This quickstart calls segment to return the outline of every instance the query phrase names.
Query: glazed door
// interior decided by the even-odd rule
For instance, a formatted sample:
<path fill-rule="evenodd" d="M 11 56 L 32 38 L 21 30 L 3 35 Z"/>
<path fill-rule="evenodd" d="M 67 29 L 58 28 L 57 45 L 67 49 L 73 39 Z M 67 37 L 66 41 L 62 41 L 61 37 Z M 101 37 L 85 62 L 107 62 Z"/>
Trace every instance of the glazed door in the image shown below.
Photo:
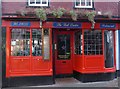
<path fill-rule="evenodd" d="M 55 36 L 56 36 L 55 39 L 56 37 L 55 42 L 55 50 L 56 48 L 55 55 L 55 67 L 56 75 L 61 74 L 72 74 L 73 69 L 72 66 L 72 34 L 68 31 L 61 31 L 57 32 Z"/>

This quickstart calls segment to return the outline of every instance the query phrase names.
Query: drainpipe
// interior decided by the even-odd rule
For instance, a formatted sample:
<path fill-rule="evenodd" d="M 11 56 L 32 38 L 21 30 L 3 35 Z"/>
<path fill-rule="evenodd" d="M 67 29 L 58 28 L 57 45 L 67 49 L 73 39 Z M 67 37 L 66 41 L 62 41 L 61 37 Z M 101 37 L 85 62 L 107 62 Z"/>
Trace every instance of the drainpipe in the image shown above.
<path fill-rule="evenodd" d="M 2 26 L 2 18 L 1 20 L 2 14 L 2 9 L 1 2 L 3 1 L 0 0 L 0 89 L 1 89 L 2 85 L 2 47 L 1 49 L 2 41 L 2 34 L 1 36 L 2 29 L 1 24 Z"/>

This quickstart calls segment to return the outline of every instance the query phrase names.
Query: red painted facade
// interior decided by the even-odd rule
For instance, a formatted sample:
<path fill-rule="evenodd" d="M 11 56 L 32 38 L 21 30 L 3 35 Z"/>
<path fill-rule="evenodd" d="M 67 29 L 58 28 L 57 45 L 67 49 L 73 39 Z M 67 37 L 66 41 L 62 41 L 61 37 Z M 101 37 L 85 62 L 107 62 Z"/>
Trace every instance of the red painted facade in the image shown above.
<path fill-rule="evenodd" d="M 108 73 L 112 73 L 116 72 L 116 48 L 115 31 L 119 29 L 120 29 L 120 23 L 118 23 L 118 18 L 111 18 L 113 19 L 99 17 L 101 18 L 95 18 L 96 22 L 95 25 L 94 30 L 98 30 L 101 31 L 101 44 L 102 53 L 100 54 L 92 55 L 94 54 L 86 55 L 85 52 L 85 47 L 84 49 L 85 43 L 85 38 L 84 40 L 85 31 L 87 30 L 92 32 L 91 29 L 92 24 L 85 18 L 80 18 L 77 22 L 81 24 L 81 27 L 77 28 L 73 28 L 75 27 L 69 29 L 69 27 L 63 28 L 65 27 L 58 28 L 54 26 L 55 21 L 56 22 L 60 22 L 62 23 L 66 22 L 70 23 L 69 22 L 73 24 L 76 21 L 73 21 L 68 18 L 61 18 L 57 19 L 53 18 L 49 18 L 50 20 L 42 22 L 42 38 L 43 40 L 43 35 L 44 29 L 49 29 L 49 43 L 48 43 L 50 51 L 49 50 L 50 56 L 48 60 L 44 60 L 43 55 L 39 56 L 33 56 L 32 53 L 32 45 L 33 47 L 32 38 L 32 30 L 35 29 L 40 29 L 40 22 L 37 18 L 33 17 L 17 16 L 13 17 L 18 11 L 25 10 L 30 10 L 30 11 L 35 9 L 38 7 L 29 7 L 26 2 L 2 2 L 2 18 L 2 27 L 6 27 L 6 66 L 6 72 L 5 77 L 9 79 L 10 78 L 19 77 L 44 76 L 48 76 L 52 77 L 60 74 L 73 74 L 73 71 L 76 71 L 82 74 L 91 74 Z M 15 28 L 26 29 L 29 31 L 30 35 L 30 41 L 29 46 L 30 44 L 30 55 L 28 56 L 11 56 L 11 49 L 12 29 L 14 29 Z M 57 46 L 55 47 L 58 47 L 59 43 L 57 40 L 59 35 L 69 35 L 70 37 L 70 59 L 68 60 L 59 60 L 57 56 L 58 56 L 58 49 L 54 47 L 55 43 Z M 105 67 L 105 56 L 106 58 L 105 51 L 105 31 L 111 31 L 113 32 L 114 44 L 113 42 L 114 50 L 113 48 L 114 53 L 113 54 L 114 58 L 113 63 L 114 63 L 112 67 Z M 110 11 L 113 13 L 113 16 L 118 16 L 118 2 L 94 2 L 94 8 L 96 11 L 100 11 L 103 13 Z M 62 7 L 68 10 L 74 9 L 74 4 L 71 0 L 71 2 L 50 2 L 48 7 L 49 9 Z M 76 31 L 81 31 L 82 40 L 81 45 L 83 49 L 81 54 L 76 54 L 75 51 L 75 32 L 78 32 Z M 11 23 L 14 22 L 25 22 L 28 21 L 32 24 L 29 26 L 12 26 Z M 101 27 L 101 23 L 102 24 L 106 25 L 106 24 L 110 25 L 112 24 L 116 27 Z M 42 45 L 42 49 L 43 47 L 45 45 Z M 63 21 L 61 20 L 66 19 Z"/>
<path fill-rule="evenodd" d="M 51 40 L 50 43 L 50 60 L 48 61 L 44 61 L 42 57 L 43 56 L 34 57 L 30 56 L 26 57 L 15 57 L 10 56 L 10 39 L 11 37 L 9 33 L 11 33 L 11 28 L 17 28 L 15 27 L 11 27 L 11 21 L 7 21 L 3 20 L 2 26 L 7 26 L 7 35 L 6 44 L 7 42 L 6 51 L 6 57 L 7 59 L 6 64 L 6 68 L 7 74 L 6 72 L 6 77 L 21 76 L 31 76 L 36 75 L 34 76 L 43 75 L 51 75 L 53 74 L 52 63 L 53 60 L 52 55 L 52 38 L 49 39 Z M 74 54 L 74 46 L 76 46 L 72 43 L 74 43 L 74 39 L 72 39 L 71 40 L 72 44 L 71 45 L 73 53 L 72 52 L 71 62 L 66 62 L 69 64 L 66 66 L 71 65 L 71 69 L 70 67 L 65 70 L 64 68 L 57 69 L 59 70 L 61 69 L 67 71 L 73 71 L 73 70 L 77 71 L 81 73 L 96 73 L 111 72 L 115 72 L 116 70 L 115 64 L 113 68 L 105 68 L 104 59 L 105 56 L 103 51 L 103 55 L 84 55 L 84 52 L 83 55 L 78 55 Z M 51 30 L 50 34 L 51 34 L 52 37 L 52 30 L 54 30 L 53 23 L 51 22 L 44 22 L 43 24 L 43 28 L 50 28 Z M 86 29 L 90 29 L 91 25 L 91 23 L 82 23 L 82 29 L 78 29 L 81 30 L 82 30 L 82 34 L 84 34 L 84 30 Z M 39 28 L 39 22 L 33 22 L 35 21 L 31 22 L 31 26 L 26 28 L 31 30 L 33 28 Z M 100 27 L 100 23 L 96 23 L 95 28 L 95 29 L 99 29 L 102 30 L 102 35 L 103 39 L 104 39 L 104 35 L 103 33 L 105 29 L 101 29 Z M 56 61 L 57 64 L 55 68 L 56 68 L 62 65 L 61 63 Z M 116 28 L 112 29 L 108 29 L 109 30 L 113 30 L 114 32 L 117 28 L 118 30 L 118 24 L 116 24 Z M 71 37 L 73 38 L 74 30 L 69 33 L 73 36 Z M 18 28 L 25 28 L 27 27 L 17 27 Z M 114 59 L 114 63 L 117 63 L 115 61 L 115 58 Z M 39 58 L 41 60 L 35 60 Z M 103 50 L 104 50 L 104 44 L 103 45 Z M 114 52 L 114 58 L 115 56 L 115 54 Z M 103 41 L 102 39 L 103 43 L 104 43 L 104 40 Z M 65 34 L 65 32 L 62 33 Z M 69 32 L 67 32 L 68 35 Z M 58 72 L 57 72 L 58 74 L 60 73 Z M 57 55 L 56 53 L 55 55 Z M 62 67 L 64 67 L 63 65 Z M 69 72 L 71 73 L 73 72 Z M 57 30 L 56 31 L 57 33 Z M 71 70 L 68 70 L 69 69 Z"/>

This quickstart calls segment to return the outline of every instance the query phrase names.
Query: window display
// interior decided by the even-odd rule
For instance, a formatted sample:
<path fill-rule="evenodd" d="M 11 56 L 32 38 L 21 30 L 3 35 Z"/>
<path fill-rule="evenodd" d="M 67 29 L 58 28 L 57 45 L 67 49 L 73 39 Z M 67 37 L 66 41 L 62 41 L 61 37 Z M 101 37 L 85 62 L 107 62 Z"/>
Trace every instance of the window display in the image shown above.
<path fill-rule="evenodd" d="M 35 56 L 42 56 L 42 31 L 39 29 L 32 29 L 32 55 Z"/>
<path fill-rule="evenodd" d="M 84 54 L 87 55 L 102 55 L 103 54 L 102 47 L 102 31 L 100 30 L 88 31 L 90 30 L 85 30 L 84 33 Z"/>
<path fill-rule="evenodd" d="M 14 56 L 29 56 L 30 54 L 30 30 L 24 29 L 12 29 L 11 32 L 11 55 Z"/>

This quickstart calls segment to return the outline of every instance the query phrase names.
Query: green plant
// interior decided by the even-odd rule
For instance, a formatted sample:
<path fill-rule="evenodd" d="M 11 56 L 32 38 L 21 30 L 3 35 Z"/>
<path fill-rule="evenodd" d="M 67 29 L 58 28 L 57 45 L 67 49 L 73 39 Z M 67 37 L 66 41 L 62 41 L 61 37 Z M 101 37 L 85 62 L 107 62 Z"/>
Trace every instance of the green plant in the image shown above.
<path fill-rule="evenodd" d="M 92 24 L 91 28 L 93 29 L 95 24 L 94 17 L 95 19 L 96 12 L 94 11 L 90 11 L 92 12 L 87 12 L 86 15 L 88 18 L 88 19 Z"/>
<path fill-rule="evenodd" d="M 66 11 L 64 8 L 59 8 L 52 11 L 53 16 L 57 18 L 61 18 Z"/>
<path fill-rule="evenodd" d="M 27 12 L 23 10 L 22 12 L 21 10 L 21 15 L 24 16 L 28 13 Z"/>
<path fill-rule="evenodd" d="M 77 20 L 78 14 L 73 10 L 72 10 L 68 13 L 70 14 L 72 19 L 75 21 Z"/>
<path fill-rule="evenodd" d="M 40 18 L 41 21 L 43 21 L 47 20 L 47 15 L 45 9 L 41 8 L 40 9 L 36 9 L 35 12 L 37 17 Z"/>
<path fill-rule="evenodd" d="M 96 12 L 94 11 L 90 11 L 92 12 L 87 12 L 86 15 L 87 16 L 89 21 L 94 22 L 95 22 L 94 19 L 94 18 L 96 14 Z"/>

